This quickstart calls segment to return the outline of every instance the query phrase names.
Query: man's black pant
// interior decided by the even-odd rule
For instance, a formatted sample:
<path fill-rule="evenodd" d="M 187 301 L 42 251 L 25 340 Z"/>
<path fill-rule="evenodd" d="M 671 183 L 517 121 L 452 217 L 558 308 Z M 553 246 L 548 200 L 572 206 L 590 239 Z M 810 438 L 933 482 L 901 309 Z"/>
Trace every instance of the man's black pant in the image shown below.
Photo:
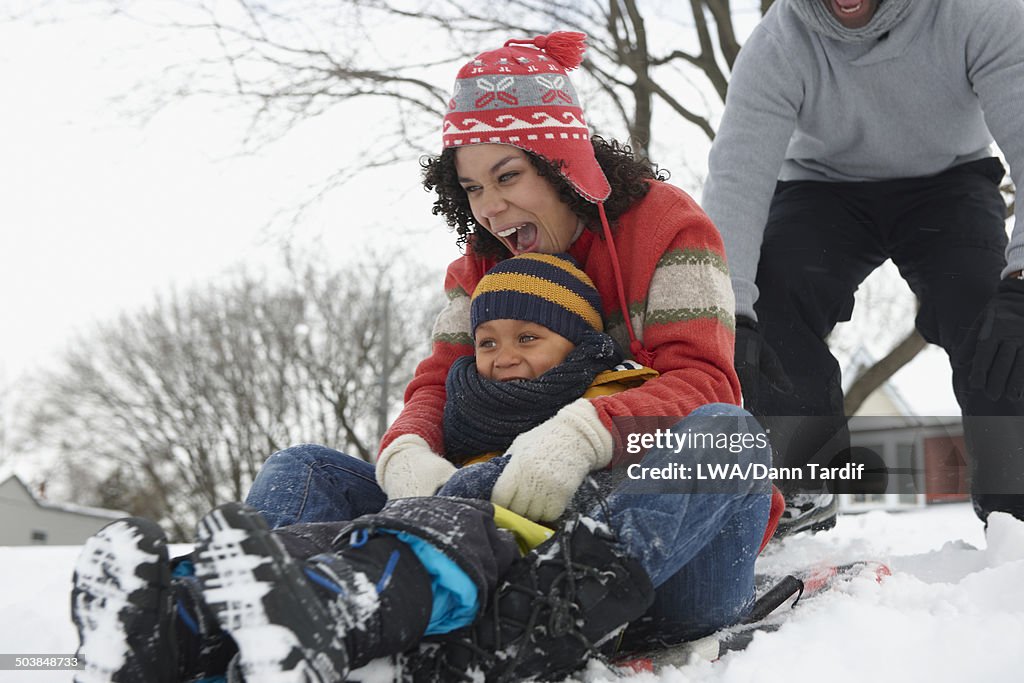
<path fill-rule="evenodd" d="M 812 460 L 821 464 L 850 444 L 844 421 L 840 368 L 824 340 L 838 322 L 850 320 L 856 288 L 875 269 L 890 257 L 921 304 L 914 324 L 926 340 L 944 348 L 952 361 L 954 391 L 965 418 L 965 438 L 971 459 L 972 491 L 976 510 L 983 519 L 993 510 L 1005 510 L 1024 520 L 1024 419 L 992 419 L 987 416 L 1024 416 L 1024 405 L 1005 398 L 991 402 L 982 391 L 971 391 L 967 383 L 973 350 L 961 347 L 977 317 L 995 293 L 1006 258 L 1005 205 L 998 188 L 1005 171 L 998 159 L 991 158 L 960 165 L 934 177 L 874 182 L 779 182 L 774 196 L 765 233 L 756 281 L 760 294 L 755 308 L 763 336 L 776 352 L 795 388 L 786 395 L 768 386 L 747 400 L 755 416 L 824 416 L 802 426 L 787 419 L 772 437 L 777 451 L 776 465 L 801 466 Z"/>

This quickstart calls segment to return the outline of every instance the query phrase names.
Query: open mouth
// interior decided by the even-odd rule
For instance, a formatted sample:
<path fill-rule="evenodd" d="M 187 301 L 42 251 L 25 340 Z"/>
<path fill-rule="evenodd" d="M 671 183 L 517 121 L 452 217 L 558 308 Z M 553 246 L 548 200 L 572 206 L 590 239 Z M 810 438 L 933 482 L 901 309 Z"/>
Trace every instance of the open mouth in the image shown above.
<path fill-rule="evenodd" d="M 844 18 L 854 18 L 863 13 L 869 8 L 870 3 L 866 0 L 831 0 L 832 7 L 837 14 Z"/>
<path fill-rule="evenodd" d="M 527 253 L 537 246 L 538 238 L 538 233 L 537 226 L 532 223 L 524 223 L 511 226 L 495 233 L 498 237 L 502 239 L 506 245 L 515 254 Z"/>

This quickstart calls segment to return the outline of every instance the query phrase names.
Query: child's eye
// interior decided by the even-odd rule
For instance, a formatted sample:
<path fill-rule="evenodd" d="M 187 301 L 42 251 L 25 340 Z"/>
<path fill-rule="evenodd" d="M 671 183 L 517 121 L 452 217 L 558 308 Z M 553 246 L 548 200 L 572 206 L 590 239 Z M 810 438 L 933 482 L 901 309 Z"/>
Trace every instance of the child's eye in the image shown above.
<path fill-rule="evenodd" d="M 488 339 L 484 339 L 477 343 L 476 347 L 482 349 L 493 348 L 496 343 L 492 340 Z"/>
<path fill-rule="evenodd" d="M 527 334 L 522 334 L 519 339 L 520 343 L 528 343 L 533 341 L 537 339 L 537 337 L 533 335 Z"/>

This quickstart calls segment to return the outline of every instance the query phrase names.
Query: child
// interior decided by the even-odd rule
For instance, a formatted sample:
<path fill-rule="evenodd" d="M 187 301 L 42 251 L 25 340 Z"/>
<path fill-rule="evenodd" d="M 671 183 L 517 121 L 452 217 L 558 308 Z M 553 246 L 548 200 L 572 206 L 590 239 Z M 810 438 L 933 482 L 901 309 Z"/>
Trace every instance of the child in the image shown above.
<path fill-rule="evenodd" d="M 494 484 L 509 459 L 506 451 L 517 436 L 542 423 L 580 397 L 588 398 L 616 393 L 657 376 L 657 371 L 623 359 L 615 342 L 603 330 L 600 296 L 590 279 L 568 254 L 526 254 L 497 263 L 481 280 L 471 298 L 470 317 L 474 340 L 474 356 L 461 357 L 452 365 L 447 378 L 444 417 L 445 456 L 461 469 L 439 490 L 440 495 L 490 499 Z M 556 461 L 536 470 L 537 477 L 558 476 Z"/>

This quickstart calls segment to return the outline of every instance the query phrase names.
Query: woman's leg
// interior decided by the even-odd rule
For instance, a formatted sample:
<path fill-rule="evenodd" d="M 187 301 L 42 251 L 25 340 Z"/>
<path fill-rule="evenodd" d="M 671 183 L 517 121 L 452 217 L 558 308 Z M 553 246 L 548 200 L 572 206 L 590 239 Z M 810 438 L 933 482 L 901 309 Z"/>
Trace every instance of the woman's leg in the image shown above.
<path fill-rule="evenodd" d="M 253 483 L 245 502 L 248 506 L 259 510 L 272 528 L 299 523 L 353 520 L 361 515 L 379 512 L 388 498 L 377 484 L 372 464 L 329 448 L 313 444 L 304 444 L 282 450 L 274 454 L 265 462 Z"/>
<path fill-rule="evenodd" d="M 679 439 L 664 448 L 652 449 L 607 500 L 611 523 L 628 552 L 642 563 L 657 591 L 656 603 L 631 630 L 647 639 L 658 637 L 673 641 L 695 638 L 737 621 L 747 613 L 754 600 L 754 561 L 767 524 L 771 496 L 770 453 L 766 437 L 753 417 L 740 408 L 726 404 L 712 404 L 698 409 L 670 430 Z M 666 472 L 670 466 L 677 475 L 674 479 L 651 479 L 653 471 Z"/>
<path fill-rule="evenodd" d="M 756 495 L 737 502 L 734 498 L 734 514 L 714 538 L 674 575 L 657 587 L 654 606 L 631 629 L 630 634 L 643 634 L 644 641 L 660 640 L 669 643 L 695 639 L 738 622 L 747 615 L 755 599 L 754 566 L 768 513 L 770 496 Z"/>

